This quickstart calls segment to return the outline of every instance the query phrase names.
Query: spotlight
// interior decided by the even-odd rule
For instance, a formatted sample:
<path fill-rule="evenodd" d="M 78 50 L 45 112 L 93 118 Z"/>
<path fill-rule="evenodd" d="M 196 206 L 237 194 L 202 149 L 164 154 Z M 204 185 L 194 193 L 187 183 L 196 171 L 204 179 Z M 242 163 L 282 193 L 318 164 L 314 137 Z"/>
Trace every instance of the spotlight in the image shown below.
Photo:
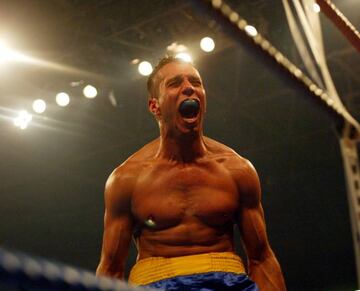
<path fill-rule="evenodd" d="M 97 95 L 97 90 L 94 86 L 90 85 L 88 85 L 84 87 L 83 92 L 84 96 L 87 98 L 91 99 L 96 97 Z"/>
<path fill-rule="evenodd" d="M 319 13 L 321 10 L 320 6 L 316 3 L 313 3 L 313 10 L 315 13 Z"/>
<path fill-rule="evenodd" d="M 212 38 L 208 37 L 205 37 L 201 39 L 200 44 L 201 49 L 206 52 L 210 52 L 214 50 L 215 46 L 214 40 Z"/>
<path fill-rule="evenodd" d="M 153 70 L 151 63 L 150 63 L 146 61 L 141 61 L 138 67 L 138 69 L 139 73 L 144 76 L 147 76 L 151 74 Z"/>
<path fill-rule="evenodd" d="M 178 58 L 183 60 L 183 61 L 191 63 L 192 62 L 192 58 L 191 57 L 188 53 L 182 52 L 177 54 L 176 53 L 175 58 Z"/>
<path fill-rule="evenodd" d="M 27 56 L 15 51 L 10 48 L 9 47 L 6 41 L 0 39 L 0 63 L 3 63 L 9 61 L 25 62 L 29 62 L 33 61 L 33 59 Z"/>
<path fill-rule="evenodd" d="M 177 42 L 174 42 L 168 46 L 167 47 L 167 51 L 172 52 L 172 54 L 174 54 L 186 51 L 188 50 L 186 46 L 182 44 L 178 44 Z"/>
<path fill-rule="evenodd" d="M 61 92 L 56 95 L 56 102 L 59 106 L 64 107 L 68 105 L 70 101 L 70 98 L 68 94 L 64 92 Z"/>
<path fill-rule="evenodd" d="M 42 113 L 46 110 L 46 105 L 45 101 L 41 99 L 38 99 L 34 101 L 32 105 L 33 110 L 37 113 L 41 114 Z"/>
<path fill-rule="evenodd" d="M 5 41 L 0 39 L 0 63 L 3 63 L 7 61 L 11 58 L 12 54 L 10 49 Z"/>
<path fill-rule="evenodd" d="M 246 25 L 245 28 L 246 33 L 250 36 L 253 37 L 255 37 L 258 33 L 255 27 L 250 25 Z"/>
<path fill-rule="evenodd" d="M 30 114 L 25 110 L 21 110 L 18 115 L 14 120 L 14 125 L 19 128 L 24 130 L 25 129 L 27 128 L 29 123 L 30 123 L 32 119 L 32 115 Z"/>

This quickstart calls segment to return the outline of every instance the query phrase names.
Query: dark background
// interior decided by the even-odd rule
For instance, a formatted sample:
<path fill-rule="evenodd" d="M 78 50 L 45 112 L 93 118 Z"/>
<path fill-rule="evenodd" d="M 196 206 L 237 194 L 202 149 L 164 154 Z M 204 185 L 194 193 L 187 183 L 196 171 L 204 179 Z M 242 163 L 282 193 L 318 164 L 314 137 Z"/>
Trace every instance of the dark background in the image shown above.
<path fill-rule="evenodd" d="M 281 264 L 289 290 L 354 290 L 356 286 L 355 265 L 343 169 L 336 128 L 338 122 L 305 91 L 246 43 L 246 39 L 229 32 L 214 15 L 203 9 L 200 1 L 133 0 L 111 1 L 60 0 L 46 1 L 0 1 L 0 37 L 5 36 L 14 49 L 38 58 L 79 69 L 84 73 L 26 64 L 0 64 L 0 246 L 48 258 L 95 271 L 99 260 L 103 226 L 103 190 L 105 181 L 113 169 L 144 144 L 157 137 L 158 129 L 146 106 L 146 78 L 139 75 L 131 61 L 135 58 L 148 60 L 155 64 L 166 52 L 166 47 L 175 41 L 186 45 L 193 53 L 195 63 L 203 77 L 208 96 L 208 109 L 205 134 L 232 147 L 240 154 L 253 162 L 262 180 L 264 206 L 270 242 Z M 356 51 L 323 13 L 321 17 L 327 61 L 337 90 L 348 110 L 358 119 L 360 114 L 360 58 Z M 233 8 L 300 68 L 302 64 L 290 34 L 281 1 L 229 1 Z M 31 102 L 40 97 L 49 103 L 45 114 L 34 116 L 29 128 L 23 131 L 13 126 L 12 119 L 18 109 L 31 110 Z M 360 2 L 353 0 L 332 0 L 359 30 L 360 24 Z M 81 86 L 71 87 L 69 83 L 82 80 L 98 87 L 99 96 L 91 101 L 81 96 Z M 212 36 L 217 44 L 214 52 L 206 54 L 199 49 L 198 43 L 203 36 Z M 55 94 L 64 90 L 71 95 L 70 105 L 62 109 L 55 104 Z M 113 90 L 117 105 L 112 105 L 108 96 Z M 134 262 L 136 251 L 132 248 L 128 265 Z"/>

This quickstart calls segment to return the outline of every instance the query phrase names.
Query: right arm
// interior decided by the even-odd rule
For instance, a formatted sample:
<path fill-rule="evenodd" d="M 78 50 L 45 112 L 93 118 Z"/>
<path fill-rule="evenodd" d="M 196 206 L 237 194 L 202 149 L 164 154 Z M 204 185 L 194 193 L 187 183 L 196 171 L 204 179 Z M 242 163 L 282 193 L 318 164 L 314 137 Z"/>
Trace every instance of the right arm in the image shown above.
<path fill-rule="evenodd" d="M 250 278 L 254 281 L 262 291 L 285 291 L 286 287 L 280 266 L 270 246 L 267 236 L 263 209 L 261 203 L 261 196 L 260 181 L 255 169 L 247 160 L 240 169 L 236 177 L 239 186 L 240 200 L 241 206 L 238 217 L 238 224 L 244 247 L 248 260 L 248 270 Z"/>
<path fill-rule="evenodd" d="M 134 222 L 131 213 L 131 202 L 132 182 L 133 178 L 129 172 L 124 171 L 124 166 L 120 166 L 111 174 L 106 183 L 105 190 L 105 205 L 104 228 L 103 240 L 100 263 L 95 274 L 118 278 L 119 279 L 124 279 L 124 275 L 125 261 L 129 250 Z"/>

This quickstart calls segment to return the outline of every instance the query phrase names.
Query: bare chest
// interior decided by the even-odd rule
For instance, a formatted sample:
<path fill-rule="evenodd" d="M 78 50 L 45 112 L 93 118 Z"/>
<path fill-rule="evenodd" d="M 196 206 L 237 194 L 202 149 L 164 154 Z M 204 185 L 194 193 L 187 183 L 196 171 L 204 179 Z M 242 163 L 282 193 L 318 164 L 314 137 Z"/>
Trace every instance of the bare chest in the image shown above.
<path fill-rule="evenodd" d="M 223 166 L 217 165 L 215 162 L 204 165 L 192 165 L 180 167 L 174 166 L 155 165 L 140 175 L 136 188 L 133 194 L 132 207 L 133 213 L 139 222 L 154 228 L 161 229 L 172 227 L 181 224 L 182 222 L 192 220 L 211 225 L 221 225 L 232 219 L 238 207 L 238 195 L 235 184 L 230 175 Z"/>

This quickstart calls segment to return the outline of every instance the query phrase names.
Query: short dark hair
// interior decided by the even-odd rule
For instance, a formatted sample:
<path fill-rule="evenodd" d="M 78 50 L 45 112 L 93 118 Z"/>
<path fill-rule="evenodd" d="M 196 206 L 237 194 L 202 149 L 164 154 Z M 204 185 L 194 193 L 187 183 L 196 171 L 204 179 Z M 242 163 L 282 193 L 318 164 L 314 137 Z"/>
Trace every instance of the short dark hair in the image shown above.
<path fill-rule="evenodd" d="M 177 58 L 173 56 L 166 56 L 162 58 L 156 66 L 153 71 L 149 76 L 147 81 L 148 99 L 154 98 L 158 98 L 158 86 L 156 86 L 156 76 L 159 70 L 166 65 L 170 63 L 186 63 L 185 61 L 179 58 Z"/>

